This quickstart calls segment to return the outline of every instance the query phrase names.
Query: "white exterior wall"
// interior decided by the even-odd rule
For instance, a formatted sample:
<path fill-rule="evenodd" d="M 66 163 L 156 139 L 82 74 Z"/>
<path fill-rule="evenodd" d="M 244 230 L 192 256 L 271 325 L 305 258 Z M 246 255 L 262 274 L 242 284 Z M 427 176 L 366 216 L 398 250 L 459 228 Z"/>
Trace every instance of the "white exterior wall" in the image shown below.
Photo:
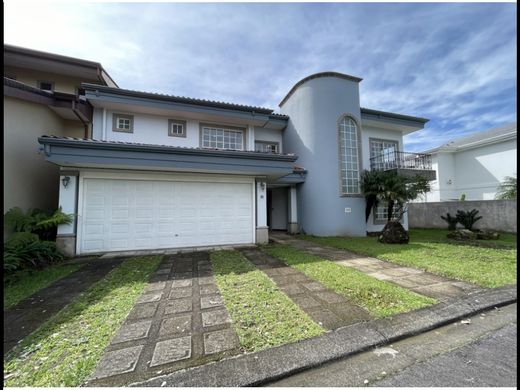
<path fill-rule="evenodd" d="M 439 152 L 433 155 L 433 167 L 437 173 L 437 180 L 432 183 L 432 191 L 427 194 L 425 201 L 430 202 L 457 200 L 465 193 L 465 200 L 487 200 L 494 199 L 497 188 L 506 176 L 514 176 L 516 172 L 516 140 L 511 140 L 503 142 L 454 152 Z"/>
<path fill-rule="evenodd" d="M 403 137 L 402 132 L 383 129 L 367 126 L 362 125 L 362 132 L 361 136 L 362 140 L 362 169 L 366 170 L 370 170 L 370 142 L 369 142 L 371 138 L 378 139 L 397 141 L 398 143 L 398 150 L 403 151 Z"/>
<path fill-rule="evenodd" d="M 264 129 L 259 127 L 255 127 L 254 134 L 255 141 L 262 141 L 277 142 L 279 145 L 279 153 L 283 153 L 282 140 L 282 130 Z"/>

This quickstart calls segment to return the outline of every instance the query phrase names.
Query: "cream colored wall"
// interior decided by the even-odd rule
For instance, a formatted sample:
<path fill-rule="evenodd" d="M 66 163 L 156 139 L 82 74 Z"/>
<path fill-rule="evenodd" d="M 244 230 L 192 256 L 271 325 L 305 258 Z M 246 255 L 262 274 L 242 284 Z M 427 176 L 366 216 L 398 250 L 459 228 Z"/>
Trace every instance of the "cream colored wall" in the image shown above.
<path fill-rule="evenodd" d="M 69 76 L 56 74 L 21 68 L 6 66 L 4 69 L 4 75 L 11 76 L 15 76 L 17 81 L 34 87 L 38 87 L 38 81 L 47 81 L 54 82 L 54 90 L 58 92 L 70 93 L 75 94 L 76 92 L 76 88 L 80 86 L 82 82 L 88 82 L 99 83 L 99 80 L 87 80 L 84 78 L 76 78 Z"/>
<path fill-rule="evenodd" d="M 44 105 L 4 96 L 4 213 L 9 209 L 16 206 L 20 207 L 24 210 L 28 208 L 55 209 L 58 207 L 58 167 L 45 161 L 44 156 L 39 153 L 39 145 L 37 138 L 42 135 L 53 135 L 77 137 L 83 137 L 83 127 L 79 122 L 63 120 L 49 108 Z"/>

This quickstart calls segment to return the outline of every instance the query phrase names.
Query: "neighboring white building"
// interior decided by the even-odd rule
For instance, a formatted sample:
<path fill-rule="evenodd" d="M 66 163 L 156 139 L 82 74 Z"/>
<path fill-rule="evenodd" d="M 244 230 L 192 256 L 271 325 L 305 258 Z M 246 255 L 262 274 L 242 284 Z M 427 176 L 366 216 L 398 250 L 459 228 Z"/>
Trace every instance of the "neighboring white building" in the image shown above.
<path fill-rule="evenodd" d="M 465 200 L 487 200 L 494 199 L 499 185 L 503 182 L 506 176 L 516 176 L 517 150 L 517 124 L 513 123 L 501 127 L 475 133 L 471 135 L 453 140 L 441 146 L 424 152 L 432 155 L 432 167 L 436 172 L 436 180 L 431 182 L 433 190 L 417 201 L 436 202 L 458 200 L 465 194 Z"/>

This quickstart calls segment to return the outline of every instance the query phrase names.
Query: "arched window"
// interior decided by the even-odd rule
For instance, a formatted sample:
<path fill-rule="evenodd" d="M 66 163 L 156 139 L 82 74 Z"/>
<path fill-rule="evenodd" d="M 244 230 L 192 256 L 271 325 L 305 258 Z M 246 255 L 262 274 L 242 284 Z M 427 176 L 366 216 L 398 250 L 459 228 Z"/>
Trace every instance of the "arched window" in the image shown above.
<path fill-rule="evenodd" d="M 345 195 L 360 194 L 359 182 L 360 178 L 359 157 L 359 147 L 358 130 L 356 122 L 350 117 L 344 116 L 339 122 L 339 142 L 340 164 L 341 193 Z"/>

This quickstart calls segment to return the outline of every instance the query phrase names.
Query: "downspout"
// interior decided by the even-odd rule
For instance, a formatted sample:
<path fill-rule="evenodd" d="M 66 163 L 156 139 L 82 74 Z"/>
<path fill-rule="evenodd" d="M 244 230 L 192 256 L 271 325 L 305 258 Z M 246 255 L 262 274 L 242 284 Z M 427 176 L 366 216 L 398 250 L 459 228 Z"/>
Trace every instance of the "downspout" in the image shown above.
<path fill-rule="evenodd" d="M 73 100 L 72 103 L 72 110 L 74 113 L 83 124 L 84 126 L 84 138 L 86 139 L 90 138 L 88 136 L 88 121 L 85 121 L 79 113 L 79 111 L 76 106 L 76 101 Z"/>

